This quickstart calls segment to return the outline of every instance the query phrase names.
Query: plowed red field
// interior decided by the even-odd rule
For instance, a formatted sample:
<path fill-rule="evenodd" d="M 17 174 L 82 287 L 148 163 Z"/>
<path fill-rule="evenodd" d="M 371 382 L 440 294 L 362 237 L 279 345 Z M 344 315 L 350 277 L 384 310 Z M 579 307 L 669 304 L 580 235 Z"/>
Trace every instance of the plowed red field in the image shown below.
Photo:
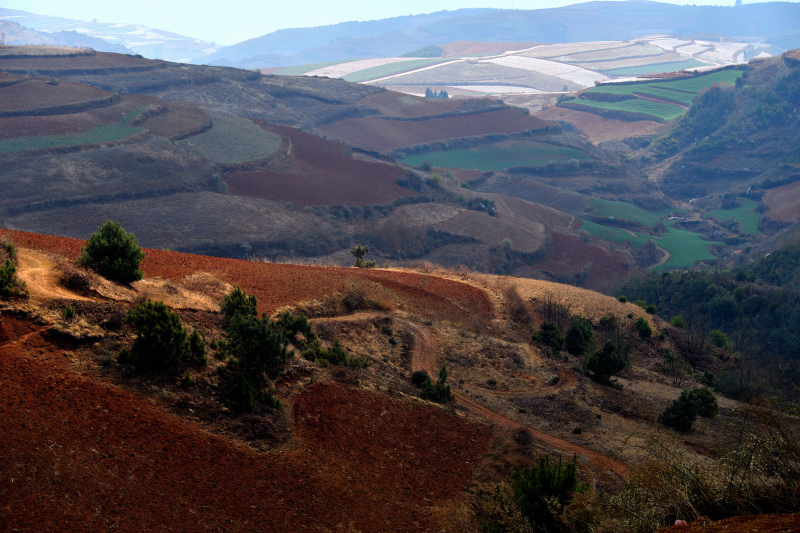
<path fill-rule="evenodd" d="M 79 105 L 84 104 L 89 108 L 93 102 L 98 102 L 106 100 L 115 94 L 89 85 L 67 82 L 63 82 L 53 85 L 42 80 L 30 80 L 24 82 L 0 88 L 0 113 L 21 111 L 33 112 L 41 108 L 49 108 L 70 105 Z"/>
<path fill-rule="evenodd" d="M 283 264 L 260 263 L 148 249 L 142 267 L 148 277 L 160 277 L 166 279 L 179 280 L 195 272 L 208 272 L 233 285 L 239 285 L 246 291 L 257 296 L 260 312 L 272 313 L 282 306 L 309 300 L 322 298 L 334 292 L 344 292 L 354 287 L 364 291 L 368 296 L 385 303 L 403 308 L 420 316 L 471 325 L 478 321 L 491 319 L 492 306 L 486 294 L 478 288 L 463 283 L 417 273 L 366 269 L 302 266 Z M 79 256 L 84 241 L 80 240 L 0 229 L 0 235 L 8 235 L 19 246 L 48 251 L 74 258 Z"/>
<path fill-rule="evenodd" d="M 72 372 L 62 351 L 47 341 L 31 323 L 4 316 L 0 331 L 0 416 L 4 421 L 0 435 L 0 516 L 3 531 L 188 531 L 437 531 L 439 527 L 431 509 L 459 495 L 488 443 L 490 428 L 465 422 L 438 409 L 331 384 L 318 383 L 303 390 L 295 401 L 293 412 L 295 441 L 292 447 L 261 453 L 221 437 L 214 436 L 157 408 L 149 400 Z"/>
<path fill-rule="evenodd" d="M 225 177 L 232 194 L 262 198 L 280 202 L 290 201 L 297 207 L 312 205 L 373 205 L 390 203 L 397 198 L 417 194 L 399 186 L 396 181 L 403 176 L 403 171 L 396 166 L 359 160 L 349 157 L 345 145 L 325 140 L 293 128 L 262 124 L 266 129 L 291 140 L 292 156 L 280 163 L 280 170 L 238 171 Z"/>
<path fill-rule="evenodd" d="M 391 117 L 402 117 L 406 118 L 419 117 L 455 112 L 465 104 L 465 100 L 445 99 L 437 99 L 411 96 L 388 90 L 368 95 L 357 103 L 370 107 L 375 108 L 385 115 Z"/>
<path fill-rule="evenodd" d="M 347 119 L 319 128 L 320 132 L 358 147 L 379 151 L 383 151 L 435 141 L 497 133 L 511 133 L 543 128 L 549 124 L 545 121 L 525 114 L 517 108 L 507 108 L 502 110 L 443 118 L 436 118 L 414 121 L 400 121 L 376 117 Z"/>
<path fill-rule="evenodd" d="M 666 129 L 668 124 L 642 120 L 633 122 L 606 118 L 590 113 L 553 106 L 536 114 L 537 117 L 547 120 L 569 122 L 585 133 L 588 139 L 595 144 L 640 135 L 652 135 L 660 133 Z"/>
<path fill-rule="evenodd" d="M 562 274 L 578 274 L 590 264 L 589 275 L 583 287 L 595 290 L 606 290 L 610 288 L 604 285 L 623 279 L 630 273 L 632 266 L 625 257 L 613 253 L 597 245 L 586 243 L 576 237 L 559 232 L 552 232 L 552 245 L 547 255 L 542 259 L 531 263 L 527 268 Z M 517 272 L 518 275 L 525 275 L 527 272 Z"/>

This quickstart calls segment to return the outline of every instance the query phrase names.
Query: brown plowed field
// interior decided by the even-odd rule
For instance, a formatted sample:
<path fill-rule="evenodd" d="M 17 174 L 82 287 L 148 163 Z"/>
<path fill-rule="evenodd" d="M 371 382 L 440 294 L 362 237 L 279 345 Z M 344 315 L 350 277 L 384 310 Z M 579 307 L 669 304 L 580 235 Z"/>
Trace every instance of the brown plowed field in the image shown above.
<path fill-rule="evenodd" d="M 632 266 L 626 258 L 597 245 L 584 242 L 577 237 L 559 232 L 552 232 L 552 243 L 548 253 L 543 259 L 531 263 L 527 268 L 561 274 L 573 274 L 580 273 L 587 265 L 591 265 L 589 276 L 584 285 L 587 289 L 602 290 L 609 289 L 606 284 L 615 280 L 624 279 L 630 272 Z M 521 271 L 514 274 L 524 275 L 528 272 Z"/>
<path fill-rule="evenodd" d="M 0 88 L 0 113 L 16 112 L 35 113 L 40 109 L 74 105 L 86 108 L 94 106 L 106 101 L 115 94 L 89 85 L 67 82 L 60 82 L 56 86 L 39 79 L 34 79 L 28 81 Z"/>
<path fill-rule="evenodd" d="M 659 530 L 659 533 L 795 533 L 800 532 L 800 514 L 785 514 L 779 515 L 740 516 L 713 522 L 702 519 L 687 526 L 674 526 Z"/>
<path fill-rule="evenodd" d="M 150 117 L 136 125 L 150 130 L 153 134 L 173 139 L 182 139 L 205 130 L 211 127 L 211 118 L 201 109 L 191 104 L 178 101 L 164 101 L 153 99 L 157 104 L 166 108 L 166 112 Z"/>
<path fill-rule="evenodd" d="M 800 182 L 796 182 L 769 190 L 765 193 L 763 198 L 769 209 L 765 215 L 773 219 L 791 223 L 797 221 L 800 214 Z"/>
<path fill-rule="evenodd" d="M 538 118 L 554 121 L 565 121 L 571 123 L 581 130 L 592 143 L 597 144 L 608 141 L 623 139 L 629 137 L 649 135 L 653 135 L 663 132 L 669 124 L 642 120 L 634 122 L 609 119 L 590 113 L 559 107 L 553 106 L 535 114 Z"/>
<path fill-rule="evenodd" d="M 97 52 L 97 54 L 73 57 L 16 57 L 0 59 L 0 70 L 15 72 L 26 72 L 41 71 L 45 72 L 60 71 L 98 71 L 120 69 L 148 70 L 165 66 L 165 62 L 158 60 L 151 60 L 131 55 L 103 52 Z"/>
<path fill-rule="evenodd" d="M 320 132 L 358 147 L 379 151 L 385 151 L 397 148 L 450 139 L 499 133 L 510 133 L 526 131 L 546 127 L 548 123 L 538 118 L 527 115 L 515 108 L 506 108 L 501 110 L 451 117 L 414 121 L 400 121 L 376 117 L 347 119 L 319 128 Z"/>
<path fill-rule="evenodd" d="M 23 81 L 26 76 L 10 73 L 0 71 L 0 86 L 3 86 L 17 83 Z"/>
<path fill-rule="evenodd" d="M 291 157 L 280 162 L 280 169 L 272 169 L 234 172 L 225 177 L 231 194 L 261 198 L 281 202 L 292 202 L 297 208 L 311 205 L 373 205 L 389 203 L 398 198 L 417 194 L 399 186 L 397 182 L 404 172 L 397 166 L 360 160 L 348 156 L 346 145 L 326 140 L 293 128 L 261 124 L 267 129 L 291 141 Z"/>
<path fill-rule="evenodd" d="M 424 98 L 400 93 L 389 90 L 372 94 L 361 99 L 358 104 L 377 109 L 383 114 L 390 117 L 414 118 L 455 112 L 465 104 L 465 100 Z"/>
<path fill-rule="evenodd" d="M 0 118 L 0 139 L 18 137 L 25 137 L 43 135 L 62 135 L 87 131 L 95 126 L 112 122 L 118 122 L 136 108 L 151 105 L 169 105 L 171 112 L 172 102 L 163 102 L 153 97 L 134 95 L 123 95 L 120 101 L 114 105 L 96 108 L 81 112 L 57 115 L 6 117 Z M 172 116 L 168 114 L 161 119 L 171 122 Z M 150 129 L 149 119 L 144 126 Z"/>
<path fill-rule="evenodd" d="M 445 318 L 455 323 L 473 325 L 476 321 L 489 320 L 492 316 L 492 306 L 485 292 L 470 285 L 433 276 L 411 272 L 331 267 L 317 267 L 253 262 L 147 249 L 142 268 L 148 277 L 158 277 L 177 281 L 196 272 L 207 272 L 232 285 L 239 285 L 246 291 L 257 296 L 260 312 L 272 313 L 280 307 L 310 300 L 323 298 L 335 292 L 343 293 L 354 288 L 362 290 L 369 296 L 388 305 L 401 307 L 418 315 L 434 319 Z M 82 240 L 0 229 L 0 235 L 8 235 L 18 246 L 53 252 L 73 258 L 78 257 L 84 244 Z"/>
<path fill-rule="evenodd" d="M 459 496 L 489 442 L 490 428 L 460 420 L 435 408 L 330 384 L 314 384 L 301 391 L 293 403 L 294 442 L 283 449 L 259 452 L 201 430 L 195 425 L 163 412 L 147 399 L 73 372 L 62 348 L 52 344 L 30 322 L 4 316 L 0 331 L 0 416 L 5 421 L 0 436 L 0 505 L 2 509 L 2 529 L 17 531 L 230 531 L 439 531 L 433 508 Z"/>

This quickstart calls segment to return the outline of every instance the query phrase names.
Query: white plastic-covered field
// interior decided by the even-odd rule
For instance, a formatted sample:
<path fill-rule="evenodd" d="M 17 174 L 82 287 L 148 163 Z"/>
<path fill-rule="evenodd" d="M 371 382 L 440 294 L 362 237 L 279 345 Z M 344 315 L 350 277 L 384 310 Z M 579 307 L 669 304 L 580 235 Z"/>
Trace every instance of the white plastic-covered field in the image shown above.
<path fill-rule="evenodd" d="M 471 91 L 490 94 L 541 94 L 545 92 L 543 91 L 529 87 L 525 87 L 502 85 L 455 85 L 454 88 L 467 91 Z"/>
<path fill-rule="evenodd" d="M 317 76 L 333 78 L 338 78 L 363 70 L 374 67 L 383 66 L 389 64 L 414 60 L 418 60 L 420 58 L 376 58 L 372 59 L 367 59 L 338 64 L 320 68 L 306 73 L 305 76 Z"/>
<path fill-rule="evenodd" d="M 737 56 L 742 57 L 740 53 L 747 47 L 747 43 L 712 43 L 698 42 L 698 44 L 707 44 L 713 46 L 714 49 L 703 53 L 697 56 L 698 59 L 721 63 L 733 63 L 737 62 Z"/>
<path fill-rule="evenodd" d="M 657 46 L 665 50 L 669 51 L 673 50 L 677 47 L 686 45 L 691 43 L 691 41 L 683 40 L 675 38 L 664 38 L 660 39 L 655 39 L 648 42 L 651 44 Z"/>
<path fill-rule="evenodd" d="M 674 50 L 680 54 L 689 57 L 693 57 L 709 50 L 710 49 L 709 45 L 701 44 L 694 42 L 696 43 L 678 47 Z"/>
<path fill-rule="evenodd" d="M 527 57 L 538 58 L 546 58 L 592 51 L 616 48 L 623 48 L 633 45 L 629 42 L 619 41 L 592 41 L 588 42 L 539 45 L 518 55 Z"/>
<path fill-rule="evenodd" d="M 594 85 L 596 81 L 603 81 L 608 79 L 606 76 L 597 72 L 567 64 L 535 58 L 520 56 L 507 56 L 489 59 L 489 62 L 503 66 L 536 72 L 542 74 L 555 77 L 587 87 Z"/>

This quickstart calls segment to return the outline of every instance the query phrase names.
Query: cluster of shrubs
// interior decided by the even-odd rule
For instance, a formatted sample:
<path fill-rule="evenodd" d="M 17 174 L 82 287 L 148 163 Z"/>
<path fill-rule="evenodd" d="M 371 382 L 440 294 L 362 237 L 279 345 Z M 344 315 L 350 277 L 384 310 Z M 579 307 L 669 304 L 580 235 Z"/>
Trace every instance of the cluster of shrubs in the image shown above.
<path fill-rule="evenodd" d="M 690 391 L 684 390 L 681 394 L 659 417 L 658 422 L 664 425 L 683 432 L 690 432 L 697 417 L 698 416 L 709 418 L 715 417 L 719 410 L 718 403 L 712 392 L 705 388 L 696 388 Z"/>
<path fill-rule="evenodd" d="M 585 356 L 582 365 L 584 372 L 591 378 L 597 382 L 605 385 L 611 384 L 611 378 L 625 368 L 629 363 L 631 346 L 624 336 L 618 319 L 612 315 L 600 318 L 599 327 L 608 338 L 599 349 L 595 349 L 596 340 L 591 322 L 582 316 L 573 317 L 564 333 L 559 325 L 554 322 L 543 322 L 538 332 L 534 334 L 533 340 L 541 343 L 552 348 L 556 354 L 563 349 L 576 356 Z M 651 335 L 652 331 L 646 319 L 640 318 L 642 325 L 637 321 L 636 326 L 644 337 L 643 328 Z"/>
<path fill-rule="evenodd" d="M 24 295 L 26 292 L 24 283 L 19 280 L 17 276 L 16 263 L 17 256 L 16 247 L 12 241 L 7 238 L 3 238 L 0 242 L 0 298 L 7 299 L 12 297 Z"/>
<path fill-rule="evenodd" d="M 423 371 L 417 371 L 412 374 L 412 381 L 420 390 L 420 396 L 424 399 L 439 403 L 447 403 L 452 402 L 454 398 L 449 385 L 446 384 L 448 375 L 444 364 L 441 368 L 436 383 L 433 382 L 427 372 Z"/>

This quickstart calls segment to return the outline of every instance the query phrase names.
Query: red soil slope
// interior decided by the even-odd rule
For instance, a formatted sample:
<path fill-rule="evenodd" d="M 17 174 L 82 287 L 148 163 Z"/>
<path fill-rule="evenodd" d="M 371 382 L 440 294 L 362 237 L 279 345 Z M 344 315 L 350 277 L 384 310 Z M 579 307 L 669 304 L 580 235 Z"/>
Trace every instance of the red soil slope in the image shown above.
<path fill-rule="evenodd" d="M 490 428 L 461 421 L 437 409 L 331 384 L 313 384 L 298 395 L 293 410 L 295 442 L 290 448 L 259 453 L 222 437 L 214 436 L 155 407 L 149 400 L 72 372 L 61 349 L 47 341 L 31 323 L 4 316 L 0 329 L 0 419 L 5 420 L 0 436 L 0 523 L 3 530 L 26 531 L 245 531 L 435 531 L 439 528 L 431 509 L 459 495 L 489 441 Z"/>
<path fill-rule="evenodd" d="M 465 104 L 465 100 L 447 99 L 438 99 L 419 97 L 388 90 L 371 94 L 359 100 L 358 104 L 377 109 L 383 114 L 390 117 L 414 118 L 455 112 Z"/>
<path fill-rule="evenodd" d="M 763 198 L 769 209 L 766 213 L 767 216 L 773 219 L 791 223 L 797 221 L 800 214 L 800 182 L 796 182 L 769 190 L 765 193 Z"/>
<path fill-rule="evenodd" d="M 334 292 L 344 292 L 354 287 L 362 290 L 369 296 L 388 305 L 402 307 L 420 316 L 439 319 L 446 319 L 458 324 L 472 324 L 477 320 L 489 320 L 492 315 L 492 306 L 486 294 L 478 288 L 463 283 L 417 273 L 367 269 L 301 266 L 284 264 L 259 263 L 148 249 L 142 267 L 148 277 L 179 280 L 197 271 L 207 272 L 233 285 L 239 285 L 246 291 L 257 296 L 260 312 L 272 313 L 280 307 L 304 301 L 322 298 Z M 73 239 L 0 229 L 0 236 L 7 235 L 19 246 L 48 251 L 74 258 L 79 256 L 85 241 Z"/>
<path fill-rule="evenodd" d="M 652 135 L 663 132 L 669 124 L 643 120 L 632 122 L 605 118 L 594 114 L 575 110 L 553 106 L 536 114 L 536 116 L 545 120 L 570 122 L 583 132 L 590 141 L 595 144 L 613 140 L 617 140 L 639 135 Z"/>
<path fill-rule="evenodd" d="M 84 108 L 92 107 L 95 102 L 106 102 L 115 94 L 89 85 L 76 83 L 62 82 L 54 85 L 42 79 L 32 79 L 27 81 L 4 87 L 0 87 L 0 113 L 33 113 L 42 108 L 54 108 L 62 106 L 80 106 Z"/>
<path fill-rule="evenodd" d="M 319 128 L 319 132 L 344 141 L 354 146 L 372 150 L 383 151 L 435 141 L 500 133 L 511 133 L 543 128 L 549 124 L 545 121 L 525 114 L 517 108 L 506 108 L 501 110 L 451 117 L 411 121 L 400 121 L 376 117 L 347 119 Z"/>
<path fill-rule="evenodd" d="M 261 198 L 282 202 L 291 202 L 297 207 L 312 205 L 373 205 L 390 203 L 397 198 L 417 194 L 399 186 L 396 181 L 404 174 L 400 167 L 355 159 L 349 156 L 345 145 L 325 140 L 294 128 L 262 124 L 263 127 L 291 141 L 291 157 L 280 162 L 280 170 L 272 169 L 234 172 L 225 177 L 231 194 Z"/>

